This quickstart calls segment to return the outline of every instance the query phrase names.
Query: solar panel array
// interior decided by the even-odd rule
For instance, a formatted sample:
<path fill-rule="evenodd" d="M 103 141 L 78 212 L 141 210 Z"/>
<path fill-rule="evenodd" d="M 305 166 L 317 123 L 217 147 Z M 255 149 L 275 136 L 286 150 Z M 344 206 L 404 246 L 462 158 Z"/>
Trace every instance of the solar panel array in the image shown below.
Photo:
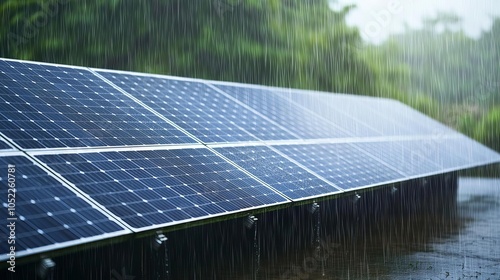
<path fill-rule="evenodd" d="M 200 80 L 0 59 L 0 167 L 6 169 L 11 163 L 16 166 L 17 196 L 15 217 L 19 224 L 18 237 L 22 237 L 18 248 L 20 256 L 133 232 L 139 232 L 236 213 L 249 213 L 258 209 L 277 206 L 356 190 L 500 161 L 499 154 L 396 101 L 383 99 Z M 2 176 L 2 195 L 7 198 L 7 181 Z M 9 205 L 4 203 L 1 216 L 7 219 Z M 2 246 L 0 261 L 7 255 Z M 2 234 L 8 234 L 7 228 L 1 228 Z"/>

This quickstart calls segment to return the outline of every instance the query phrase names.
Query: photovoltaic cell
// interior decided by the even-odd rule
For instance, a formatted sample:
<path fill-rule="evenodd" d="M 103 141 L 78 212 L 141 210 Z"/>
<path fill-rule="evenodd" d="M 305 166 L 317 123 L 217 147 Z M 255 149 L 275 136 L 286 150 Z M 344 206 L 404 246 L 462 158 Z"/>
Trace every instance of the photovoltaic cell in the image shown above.
<path fill-rule="evenodd" d="M 368 136 L 391 136 L 416 135 L 457 134 L 454 130 L 397 101 L 389 99 L 350 95 L 344 94 L 334 94 L 322 92 L 295 90 L 276 90 L 288 99 L 292 100 L 298 104 L 330 120 L 334 121 L 337 125 L 346 124 L 343 128 L 359 137 Z"/>
<path fill-rule="evenodd" d="M 9 150 L 13 148 L 11 147 L 10 146 L 10 145 L 6 143 L 3 139 L 0 138 L 0 150 Z"/>
<path fill-rule="evenodd" d="M 340 108 L 345 105 L 341 102 L 335 102 L 327 96 L 330 94 L 313 92 L 314 93 L 304 93 L 303 91 L 293 90 L 275 90 L 281 97 L 291 101 L 310 112 L 320 116 L 336 127 L 338 127 L 347 132 L 353 137 L 372 137 L 383 136 L 382 132 L 376 130 L 368 125 L 345 113 Z M 321 99 L 322 96 L 326 96 L 326 101 Z M 362 102 L 361 98 L 357 101 Z"/>
<path fill-rule="evenodd" d="M 374 99 L 370 102 L 370 106 L 377 112 L 384 117 L 381 121 L 383 122 L 388 119 L 392 119 L 401 126 L 405 126 L 410 130 L 412 134 L 429 135 L 438 135 L 453 134 L 458 135 L 458 133 L 452 129 L 441 123 L 396 100 L 386 99 Z"/>
<path fill-rule="evenodd" d="M 15 224 L 15 244 L 10 244 L 16 247 L 16 256 L 18 257 L 32 253 L 61 248 L 72 242 L 82 243 L 127 233 L 128 231 L 95 208 L 64 186 L 57 180 L 24 156 L 0 156 L 0 165 L 2 172 L 0 176 L 0 193 L 3 199 L 0 217 L 5 223 L 0 229 L 0 233 L 5 239 L 6 245 L 0 247 L 0 260 L 6 260 L 8 251 L 7 240 L 10 230 L 6 225 L 12 222 Z M 10 198 L 16 199 L 14 209 L 10 210 L 12 205 L 8 205 L 8 193 Z M 9 190 L 13 182 L 15 187 L 15 193 Z"/>
<path fill-rule="evenodd" d="M 0 60 L 0 131 L 23 148 L 93 147 L 104 146 L 193 143 L 193 140 L 118 91 L 88 71 L 84 69 Z"/>
<path fill-rule="evenodd" d="M 289 99 L 270 90 L 240 86 L 233 86 L 218 84 L 213 85 L 227 94 L 262 114 L 276 123 L 286 128 L 303 139 L 335 138 L 342 137 L 349 137 L 351 134 L 310 111 L 305 109 Z"/>
<path fill-rule="evenodd" d="M 407 176 L 411 176 L 422 175 L 436 172 L 441 168 L 434 164 L 434 160 L 427 150 L 422 150 L 415 147 L 410 149 L 406 148 L 412 146 L 410 142 L 406 143 L 405 148 L 402 143 L 398 141 L 389 141 L 385 142 L 376 142 L 354 143 L 352 144 L 374 157 L 383 161 L 389 165 L 394 169 L 399 171 Z"/>
<path fill-rule="evenodd" d="M 387 136 L 419 135 L 427 133 L 427 130 L 417 129 L 399 120 L 399 115 L 390 110 L 385 110 L 381 108 L 378 108 L 377 104 L 386 102 L 386 99 L 360 96 L 337 94 L 316 93 L 315 95 L 319 103 L 326 104 L 333 110 L 338 110 L 354 119 L 382 135 Z"/>
<path fill-rule="evenodd" d="M 265 140 L 298 139 L 281 127 L 272 122 L 265 119 L 237 103 L 203 83 L 197 82 L 145 76 L 97 71 L 103 76 L 136 98 L 206 143 Z"/>
<path fill-rule="evenodd" d="M 278 150 L 339 187 L 347 190 L 391 181 L 404 179 L 404 175 L 397 171 L 368 156 L 363 152 L 357 148 L 349 144 L 311 144 L 289 145 L 273 146 Z"/>
<path fill-rule="evenodd" d="M 411 150 L 415 153 L 419 154 L 430 161 L 439 168 L 434 171 L 437 172 L 442 171 L 450 169 L 461 169 L 459 168 L 470 164 L 470 159 L 465 159 L 459 156 L 457 151 L 450 151 L 448 147 L 451 139 L 443 138 L 429 138 L 427 139 L 411 141 L 404 141 L 400 142 L 405 148 Z"/>
<path fill-rule="evenodd" d="M 467 137 L 461 135 L 456 138 L 452 138 L 442 142 L 441 147 L 450 153 L 456 154 L 465 161 L 466 164 L 475 163 L 491 163 L 496 162 L 500 160 L 500 155 L 494 151 Z"/>
<path fill-rule="evenodd" d="M 310 197 L 335 193 L 340 192 L 339 189 L 318 178 L 294 163 L 267 147 L 263 146 L 250 146 L 246 147 L 229 147 L 215 149 L 226 157 L 285 195 L 292 200 L 304 199 Z"/>
<path fill-rule="evenodd" d="M 38 156 L 38 158 L 131 226 L 138 229 L 165 225 L 218 215 L 231 213 L 253 208 L 267 206 L 287 202 L 285 198 L 250 177 L 206 148 L 198 149 L 137 151 L 49 155 Z"/>

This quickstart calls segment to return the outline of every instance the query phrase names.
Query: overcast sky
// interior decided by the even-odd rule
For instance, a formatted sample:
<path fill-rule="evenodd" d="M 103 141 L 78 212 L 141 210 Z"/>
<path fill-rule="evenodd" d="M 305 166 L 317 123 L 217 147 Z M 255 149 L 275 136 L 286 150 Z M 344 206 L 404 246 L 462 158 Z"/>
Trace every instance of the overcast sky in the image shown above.
<path fill-rule="evenodd" d="M 356 4 L 358 7 L 351 11 L 347 18 L 347 24 L 359 27 L 363 39 L 375 43 L 379 43 L 387 38 L 389 34 L 403 31 L 405 22 L 411 27 L 416 28 L 421 27 L 421 23 L 423 18 L 435 15 L 439 12 L 454 13 L 463 19 L 462 24 L 463 30 L 470 36 L 475 38 L 479 37 L 482 31 L 491 29 L 492 17 L 500 17 L 500 0 L 413 0 L 330 0 L 332 8 L 336 10 L 347 4 Z"/>

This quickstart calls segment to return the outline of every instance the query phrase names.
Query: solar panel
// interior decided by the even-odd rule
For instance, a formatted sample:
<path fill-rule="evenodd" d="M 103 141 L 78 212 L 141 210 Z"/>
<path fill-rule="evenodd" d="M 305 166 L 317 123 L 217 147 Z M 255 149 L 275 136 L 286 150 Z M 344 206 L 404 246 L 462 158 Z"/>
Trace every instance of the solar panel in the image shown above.
<path fill-rule="evenodd" d="M 72 245 L 86 243 L 128 233 L 126 229 L 113 220 L 80 196 L 74 193 L 37 165 L 26 157 L 17 153 L 10 153 L 11 157 L 7 155 L 0 156 L 0 167 L 2 171 L 0 175 L 2 206 L 0 217 L 5 224 L 0 229 L 0 233 L 4 238 L 5 246 L 0 246 L 0 260 L 6 260 L 11 249 L 7 244 L 9 236 L 15 236 L 15 243 L 8 243 L 15 247 L 15 253 L 16 257 L 62 248 Z M 11 229 L 5 225 L 14 225 Z"/>
<path fill-rule="evenodd" d="M 399 141 L 386 141 L 384 142 L 376 142 L 354 143 L 353 145 L 361 149 L 375 158 L 381 159 L 382 160 L 394 169 L 398 170 L 405 175 L 409 177 L 427 174 L 435 172 L 442 168 L 434 163 L 433 154 L 428 153 L 428 149 L 423 150 L 419 149 L 416 145 L 412 147 L 412 142 L 402 143 Z"/>
<path fill-rule="evenodd" d="M 401 126 L 407 127 L 411 134 L 429 135 L 444 134 L 451 134 L 458 135 L 458 133 L 452 129 L 421 113 L 402 103 L 395 100 L 378 98 L 373 100 L 370 105 L 374 110 L 376 114 L 383 116 L 380 122 L 386 122 L 386 120 L 391 119 L 396 123 L 397 123 Z"/>
<path fill-rule="evenodd" d="M 432 163 L 438 167 L 433 173 L 442 172 L 448 170 L 457 170 L 467 165 L 470 161 L 463 158 L 458 155 L 461 151 L 451 151 L 448 147 L 450 139 L 448 138 L 428 138 L 426 139 L 417 140 L 411 141 L 402 141 L 401 144 L 407 149 L 413 151 L 414 154 L 418 154 L 432 162 Z"/>
<path fill-rule="evenodd" d="M 9 150 L 14 149 L 6 142 L 4 142 L 6 141 L 0 138 L 0 150 Z"/>
<path fill-rule="evenodd" d="M 275 91 L 283 98 L 293 102 L 299 106 L 307 110 L 309 113 L 318 115 L 327 120 L 336 127 L 338 127 L 347 132 L 354 137 L 372 137 L 381 136 L 384 134 L 377 130 L 349 115 L 341 110 L 341 107 L 345 105 L 341 102 L 336 103 L 333 99 L 326 97 L 326 100 L 322 100 L 321 96 L 327 96 L 327 94 L 315 92 L 311 93 L 298 90 L 278 90 Z M 363 103 L 366 98 L 358 98 L 354 96 L 350 98 L 356 100 Z"/>
<path fill-rule="evenodd" d="M 305 109 L 289 99 L 283 97 L 273 91 L 255 87 L 233 86 L 218 84 L 213 85 L 225 93 L 248 106 L 292 132 L 296 135 L 303 139 L 335 138 L 342 137 L 348 137 L 352 135 L 349 132 L 329 122 L 325 119 L 308 110 Z"/>
<path fill-rule="evenodd" d="M 488 164 L 496 162 L 499 160 L 499 154 L 489 148 L 484 146 L 477 142 L 467 137 L 460 135 L 455 138 L 451 138 L 446 140 L 441 143 L 440 148 L 451 153 L 455 154 L 464 160 L 463 162 L 465 166 L 472 163 L 479 164 Z"/>
<path fill-rule="evenodd" d="M 249 146 L 245 147 L 231 147 L 217 148 L 216 150 L 223 155 L 240 166 L 288 197 L 293 200 L 299 200 L 324 195 L 332 194 L 342 192 L 338 188 L 320 179 L 271 149 L 264 146 Z"/>
<path fill-rule="evenodd" d="M 267 140 L 298 139 L 285 129 L 253 112 L 203 83 L 194 81 L 176 80 L 164 77 L 157 77 L 99 71 L 97 72 L 145 104 L 169 119 L 190 133 L 206 143 L 246 141 Z"/>
<path fill-rule="evenodd" d="M 337 143 L 333 144 L 311 144 L 287 145 L 273 146 L 278 150 L 307 168 L 320 175 L 344 190 L 348 190 L 391 182 L 404 179 L 406 176 L 401 173 L 381 162 L 370 157 L 365 153 L 350 144 L 342 143 Z"/>
<path fill-rule="evenodd" d="M 399 114 L 395 114 L 393 111 L 380 109 L 375 105 L 385 102 L 385 99 L 344 95 L 316 94 L 316 97 L 320 103 L 326 104 L 332 109 L 338 110 L 376 131 L 381 135 L 388 136 L 396 136 L 407 135 L 424 134 L 428 131 L 416 129 L 414 126 L 409 126 L 407 123 L 399 121 Z"/>
<path fill-rule="evenodd" d="M 190 138 L 118 91 L 85 69 L 0 60 L 0 131 L 24 149 L 37 148 L 86 147 L 135 145 L 196 143 Z"/>
<path fill-rule="evenodd" d="M 335 124 L 348 123 L 344 128 L 358 136 L 391 136 L 414 135 L 445 134 L 457 134 L 454 130 L 424 115 L 400 102 L 390 99 L 351 95 L 299 90 L 291 89 L 293 90 L 276 90 L 285 98 L 292 100 L 298 104 L 322 116 L 331 120 L 338 120 Z M 353 130 L 348 128 L 353 126 Z"/>
<path fill-rule="evenodd" d="M 89 153 L 50 155 L 41 155 L 37 157 L 81 190 L 90 196 L 135 229 L 142 230 L 226 214 L 289 202 L 284 197 L 250 177 L 206 148 L 195 149 L 153 150 Z"/>

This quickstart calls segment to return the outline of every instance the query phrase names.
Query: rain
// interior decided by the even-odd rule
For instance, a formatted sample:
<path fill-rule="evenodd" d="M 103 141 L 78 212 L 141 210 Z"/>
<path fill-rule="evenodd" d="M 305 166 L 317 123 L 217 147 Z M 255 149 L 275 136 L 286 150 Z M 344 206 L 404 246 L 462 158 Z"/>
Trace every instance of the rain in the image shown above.
<path fill-rule="evenodd" d="M 348 0 L 78 0 L 4 0 L 0 2 L 0 148 L 1 252 L 0 279 L 441 279 L 500 279 L 500 3 L 493 0 L 466 1 Z"/>

